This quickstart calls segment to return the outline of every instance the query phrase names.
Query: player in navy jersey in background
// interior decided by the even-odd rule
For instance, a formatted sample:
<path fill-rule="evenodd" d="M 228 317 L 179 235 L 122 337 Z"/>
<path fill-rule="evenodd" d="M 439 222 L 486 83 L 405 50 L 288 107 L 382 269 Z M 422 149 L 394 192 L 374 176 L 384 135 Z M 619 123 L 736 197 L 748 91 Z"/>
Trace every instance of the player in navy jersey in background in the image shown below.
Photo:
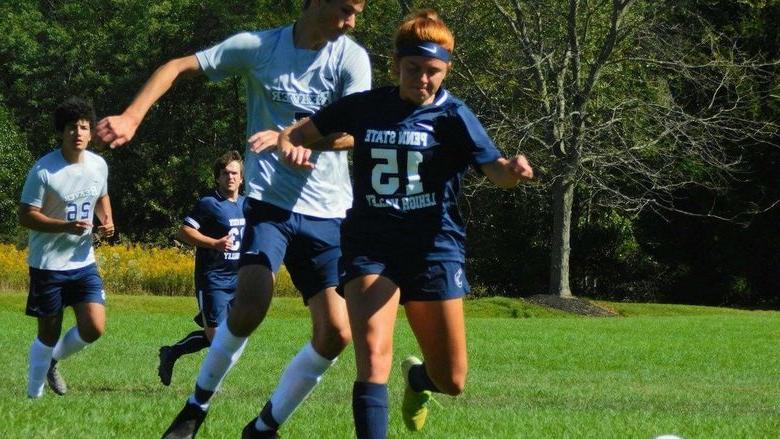
<path fill-rule="evenodd" d="M 457 204 L 463 175 L 471 165 L 495 184 L 506 189 L 533 177 L 533 170 L 523 155 L 504 159 L 468 106 L 440 87 L 449 70 L 454 43 L 452 33 L 433 10 L 421 10 L 409 16 L 398 28 L 394 40 L 393 70 L 399 80 L 399 86 L 382 88 L 347 96 L 282 132 L 277 150 L 282 158 L 292 165 L 314 170 L 320 165 L 311 150 L 319 147 L 311 142 L 334 132 L 346 132 L 354 136 L 353 167 L 354 202 L 342 226 L 341 284 L 346 297 L 357 364 L 357 378 L 353 388 L 353 411 L 358 438 L 383 438 L 387 435 L 388 408 L 387 384 L 391 368 L 393 332 L 399 303 L 404 305 L 407 319 L 422 351 L 424 362 L 411 355 L 401 363 L 406 387 L 402 408 L 404 421 L 411 431 L 422 429 L 432 391 L 458 396 L 464 389 L 467 371 L 467 358 L 463 298 L 469 289 L 465 273 L 465 228 Z M 252 145 L 262 151 L 263 145 Z"/>
<path fill-rule="evenodd" d="M 196 247 L 194 280 L 199 312 L 194 321 L 204 329 L 192 332 L 173 345 L 160 347 L 158 374 L 164 386 L 170 385 L 174 364 L 180 356 L 196 352 L 209 346 L 219 323 L 224 320 L 233 301 L 237 280 L 239 254 L 245 223 L 243 212 L 244 197 L 239 194 L 243 178 L 243 162 L 238 151 L 229 151 L 214 161 L 213 172 L 216 188 L 210 193 L 200 198 L 185 219 L 177 234 L 177 239 Z"/>
<path fill-rule="evenodd" d="M 247 149 L 245 156 L 245 209 L 246 227 L 242 246 L 235 302 L 224 324 L 220 324 L 199 372 L 194 391 L 165 434 L 169 438 L 195 436 L 207 413 L 211 398 L 231 368 L 239 359 L 249 336 L 264 319 L 272 297 L 275 274 L 283 262 L 309 309 L 312 323 L 312 336 L 285 369 L 276 388 L 257 417 L 245 426 L 244 434 L 251 437 L 271 437 L 316 386 L 351 340 L 345 300 L 337 294 L 340 224 L 352 200 L 346 152 L 331 151 L 318 153 L 319 168 L 312 172 L 291 167 L 280 161 L 274 150 L 258 154 Z M 255 32 L 242 32 L 196 54 L 172 60 L 157 69 L 123 113 L 100 120 L 95 134 L 115 148 L 130 141 L 147 111 L 172 85 L 176 79 L 186 74 L 203 73 L 213 80 L 241 75 L 247 86 L 247 136 L 253 144 L 276 145 L 280 130 L 342 96 L 371 88 L 370 61 L 365 50 L 345 34 L 356 26 L 357 15 L 366 7 L 366 0 L 304 0 L 303 10 L 294 24 Z M 352 136 L 335 133 L 323 141 L 329 144 L 352 145 Z"/>
<path fill-rule="evenodd" d="M 29 229 L 28 259 L 30 283 L 26 314 L 37 318 L 37 337 L 30 348 L 27 393 L 29 398 L 37 398 L 43 395 L 44 378 L 55 393 L 62 395 L 68 390 L 58 369 L 57 362 L 67 358 L 101 337 L 105 329 L 105 294 L 102 281 L 96 266 L 93 245 L 93 217 L 97 216 L 101 224 L 95 229 L 101 237 L 111 237 L 114 232 L 111 207 L 107 186 L 108 168 L 102 157 L 87 150 L 95 123 L 95 113 L 91 104 L 82 98 L 69 98 L 54 110 L 54 123 L 57 135 L 61 138 L 61 146 L 38 160 L 28 173 L 23 189 L 18 214 L 20 224 Z M 77 323 L 60 338 L 64 309 L 72 305 Z"/>

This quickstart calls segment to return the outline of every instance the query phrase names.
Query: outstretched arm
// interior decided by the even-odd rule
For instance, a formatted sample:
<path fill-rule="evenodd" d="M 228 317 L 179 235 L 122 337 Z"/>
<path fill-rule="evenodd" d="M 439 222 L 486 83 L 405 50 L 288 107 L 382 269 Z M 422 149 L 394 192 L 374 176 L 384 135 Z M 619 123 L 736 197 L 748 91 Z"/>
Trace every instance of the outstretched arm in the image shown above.
<path fill-rule="evenodd" d="M 150 77 L 130 104 L 121 115 L 110 116 L 100 120 L 96 126 L 96 135 L 100 141 L 114 148 L 124 145 L 132 139 L 136 130 L 144 118 L 150 107 L 170 89 L 177 78 L 184 74 L 193 74 L 201 71 L 196 55 L 190 55 L 184 57 L 171 60 L 159 67 Z"/>
<path fill-rule="evenodd" d="M 510 188 L 515 186 L 519 181 L 523 180 L 527 181 L 533 179 L 533 170 L 529 163 L 524 155 L 518 155 L 509 159 L 501 158 L 493 162 L 483 164 L 480 168 L 490 181 L 502 188 Z"/>

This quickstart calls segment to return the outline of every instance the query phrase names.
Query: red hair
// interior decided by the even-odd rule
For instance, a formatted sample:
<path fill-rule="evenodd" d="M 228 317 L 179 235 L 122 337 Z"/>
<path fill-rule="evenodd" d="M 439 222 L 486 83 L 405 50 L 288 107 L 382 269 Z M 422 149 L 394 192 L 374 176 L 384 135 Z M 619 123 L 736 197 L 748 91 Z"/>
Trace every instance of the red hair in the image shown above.
<path fill-rule="evenodd" d="M 453 52 L 455 43 L 453 34 L 442 20 L 434 9 L 422 9 L 411 13 L 407 16 L 396 31 L 394 37 L 394 52 L 401 46 L 423 42 L 433 42 L 445 48 L 451 53 Z"/>

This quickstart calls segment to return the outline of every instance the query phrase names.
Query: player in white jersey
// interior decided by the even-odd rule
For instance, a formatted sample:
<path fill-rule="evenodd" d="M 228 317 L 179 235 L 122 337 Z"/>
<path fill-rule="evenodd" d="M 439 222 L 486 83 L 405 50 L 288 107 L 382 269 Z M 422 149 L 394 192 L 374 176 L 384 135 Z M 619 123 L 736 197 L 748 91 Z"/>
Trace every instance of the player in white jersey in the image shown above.
<path fill-rule="evenodd" d="M 351 203 L 351 192 L 346 155 L 342 152 L 324 152 L 315 157 L 318 168 L 314 171 L 295 169 L 279 161 L 276 151 L 257 154 L 247 148 L 245 156 L 246 229 L 242 245 L 236 299 L 225 324 L 220 325 L 200 371 L 193 394 L 166 433 L 165 437 L 193 437 L 206 415 L 210 398 L 243 350 L 248 337 L 262 321 L 270 304 L 275 273 L 283 262 L 310 310 L 313 327 L 312 339 L 300 351 L 286 368 L 276 389 L 258 417 L 248 423 L 243 432 L 250 437 L 273 437 L 280 426 L 314 388 L 351 339 L 345 303 L 335 290 L 338 283 L 338 259 L 340 255 L 340 223 Z M 207 50 L 169 61 L 153 74 L 122 115 L 107 117 L 98 123 L 97 136 L 114 148 L 130 141 L 147 111 L 182 74 L 202 72 L 214 80 L 236 75 L 243 76 L 247 85 L 247 135 L 252 144 L 275 144 L 280 130 L 342 96 L 370 89 L 370 65 L 366 50 L 344 35 L 355 26 L 356 15 L 365 7 L 365 0 L 306 0 L 302 12 L 294 24 L 264 31 L 240 33 Z M 323 140 L 337 144 L 352 144 L 353 138 L 343 134 L 336 134 Z"/>
<path fill-rule="evenodd" d="M 19 223 L 30 230 L 28 260 L 30 275 L 30 284 L 26 313 L 38 319 L 37 337 L 30 348 L 27 393 L 30 398 L 41 397 L 45 379 L 55 393 L 63 395 L 67 389 L 57 367 L 58 362 L 77 352 L 96 340 L 103 334 L 105 326 L 105 295 L 102 282 L 97 270 L 92 243 L 93 216 L 97 216 L 101 224 L 97 229 L 98 234 L 105 237 L 112 236 L 114 231 L 110 201 L 107 190 L 107 165 L 101 157 L 87 150 L 95 123 L 95 114 L 91 104 L 81 98 L 70 98 L 57 107 L 54 113 L 55 128 L 62 140 L 61 147 L 47 154 L 37 161 L 29 172 L 25 182 L 18 211 Z M 64 307 L 73 306 L 77 323 L 60 338 Z"/>

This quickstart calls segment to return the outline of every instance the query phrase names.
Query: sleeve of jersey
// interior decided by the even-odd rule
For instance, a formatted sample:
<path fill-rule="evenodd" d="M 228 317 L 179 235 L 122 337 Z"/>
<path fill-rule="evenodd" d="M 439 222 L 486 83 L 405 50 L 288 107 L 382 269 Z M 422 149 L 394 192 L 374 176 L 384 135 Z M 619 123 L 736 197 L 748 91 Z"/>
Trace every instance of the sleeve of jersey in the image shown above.
<path fill-rule="evenodd" d="M 329 134 L 344 132 L 351 134 L 350 115 L 359 108 L 358 95 L 352 95 L 341 98 L 316 112 L 310 119 L 324 137 Z"/>
<path fill-rule="evenodd" d="M 197 230 L 201 228 L 201 226 L 208 217 L 209 213 L 209 204 L 205 198 L 200 198 L 196 203 L 192 211 L 185 217 L 183 222 L 184 224 Z"/>
<path fill-rule="evenodd" d="M 21 196 L 21 202 L 35 207 L 42 207 L 45 190 L 45 179 L 43 170 L 36 165 L 29 172 L 24 184 Z"/>
<path fill-rule="evenodd" d="M 459 106 L 457 110 L 458 120 L 463 132 L 462 141 L 466 150 L 470 157 L 472 166 L 478 170 L 481 165 L 493 162 L 497 160 L 501 157 L 501 153 L 491 139 L 482 125 L 470 109 L 465 106 Z"/>
<path fill-rule="evenodd" d="M 342 71 L 341 76 L 343 86 L 341 96 L 346 96 L 358 92 L 370 90 L 372 81 L 372 73 L 369 58 L 367 53 L 363 48 L 356 44 L 350 44 L 344 54 Z"/>
<path fill-rule="evenodd" d="M 243 32 L 230 37 L 222 42 L 212 47 L 196 53 L 197 58 L 201 69 L 211 80 L 220 80 L 233 75 L 239 75 L 251 68 L 254 59 L 261 44 L 261 36 L 257 33 Z"/>

